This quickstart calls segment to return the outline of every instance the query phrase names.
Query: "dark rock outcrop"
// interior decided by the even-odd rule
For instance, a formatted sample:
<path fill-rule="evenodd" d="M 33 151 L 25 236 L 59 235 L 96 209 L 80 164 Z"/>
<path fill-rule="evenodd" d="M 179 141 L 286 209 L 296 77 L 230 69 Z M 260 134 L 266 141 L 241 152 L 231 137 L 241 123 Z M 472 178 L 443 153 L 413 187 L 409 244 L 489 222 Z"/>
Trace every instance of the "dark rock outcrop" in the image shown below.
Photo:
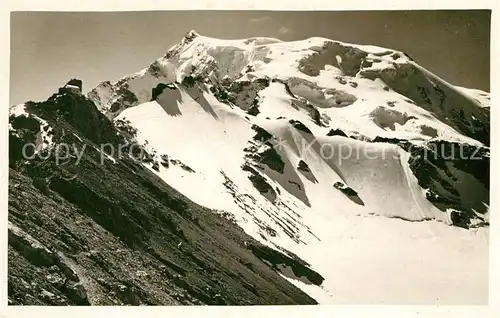
<path fill-rule="evenodd" d="M 289 276 L 283 267 L 291 269 L 294 279 L 301 278 L 305 279 L 308 284 L 321 285 L 324 279 L 321 275 L 310 268 L 307 263 L 295 256 L 293 257 L 288 256 L 283 253 L 261 244 L 249 244 L 248 248 L 260 259 L 271 264 L 275 268 L 286 276 Z"/>
<path fill-rule="evenodd" d="M 361 199 L 356 191 L 350 187 L 339 181 L 334 183 L 333 187 L 337 189 L 343 193 L 350 199 L 354 202 L 359 205 L 364 205 L 364 203 L 362 199 Z"/>
<path fill-rule="evenodd" d="M 327 134 L 327 136 L 337 136 L 348 137 L 347 134 L 340 129 L 336 128 L 338 129 L 331 129 Z"/>
<path fill-rule="evenodd" d="M 254 124 L 251 128 L 255 131 L 256 131 L 256 135 L 253 138 L 254 140 L 262 142 L 266 142 L 272 138 L 273 136 L 267 131 L 259 126 Z"/>
<path fill-rule="evenodd" d="M 262 195 L 268 199 L 273 202 L 277 198 L 277 194 L 273 187 L 267 182 L 266 178 L 263 177 L 258 171 L 246 164 L 242 167 L 243 170 L 248 172 L 250 173 L 248 177 L 254 186 Z"/>
<path fill-rule="evenodd" d="M 489 172 L 490 166 L 489 149 L 475 146 L 444 141 L 431 141 L 424 146 L 406 145 L 406 149 L 410 152 L 409 166 L 422 188 L 427 189 L 427 199 L 443 212 L 450 208 L 457 211 L 450 216 L 453 223 L 458 226 L 465 227 L 469 224 L 470 220 L 478 218 L 476 213 L 483 214 L 487 211 L 483 203 L 489 203 Z M 476 187 L 465 189 L 459 186 L 465 182 L 470 183 L 475 181 Z M 399 142 L 403 148 L 405 144 Z"/>
<path fill-rule="evenodd" d="M 311 172 L 311 171 L 309 167 L 305 161 L 301 160 L 300 160 L 298 164 L 298 165 L 297 169 L 304 172 Z"/>
<path fill-rule="evenodd" d="M 290 120 L 289 119 L 289 123 L 295 128 L 300 131 L 310 134 L 312 134 L 312 133 L 309 128 L 308 128 L 301 122 L 297 120 L 292 120 L 294 119 Z"/>
<path fill-rule="evenodd" d="M 152 97 L 151 99 L 152 101 L 157 99 L 157 98 L 166 88 L 171 89 L 176 89 L 175 85 L 171 84 L 159 83 L 157 86 L 152 89 Z"/>
<path fill-rule="evenodd" d="M 428 201 L 444 212 L 451 208 L 450 218 L 453 224 L 460 227 L 469 228 L 473 219 L 484 225 L 488 223 L 482 219 L 480 215 L 488 212 L 483 203 L 489 204 L 490 162 L 489 148 L 441 140 L 432 140 L 423 145 L 415 145 L 408 140 L 396 138 L 389 138 L 377 136 L 372 142 L 390 143 L 400 147 L 410 154 L 408 163 L 411 170 L 417 179 L 419 186 L 426 190 L 426 197 Z M 463 187 L 462 184 L 474 184 L 474 186 Z"/>
<path fill-rule="evenodd" d="M 363 60 L 368 54 L 360 49 L 337 42 L 332 41 L 328 41 L 320 48 L 311 48 L 316 51 L 316 52 L 304 58 L 299 61 L 299 70 L 304 73 L 311 76 L 318 76 L 320 71 L 328 64 L 338 68 L 346 75 L 351 76 L 355 76 L 359 71 Z M 336 57 L 339 56 L 340 60 Z"/>
<path fill-rule="evenodd" d="M 78 87 L 80 90 L 81 92 L 82 90 L 82 81 L 78 79 L 72 79 L 64 86 L 68 86 L 69 85 Z"/>

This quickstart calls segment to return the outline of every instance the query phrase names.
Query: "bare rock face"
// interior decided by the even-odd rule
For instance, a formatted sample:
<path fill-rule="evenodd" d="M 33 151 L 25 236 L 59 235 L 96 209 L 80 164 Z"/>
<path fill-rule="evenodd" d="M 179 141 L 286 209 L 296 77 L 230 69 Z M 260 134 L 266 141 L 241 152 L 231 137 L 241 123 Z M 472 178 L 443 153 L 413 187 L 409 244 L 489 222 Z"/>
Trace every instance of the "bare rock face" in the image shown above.
<path fill-rule="evenodd" d="M 88 93 L 88 98 L 93 101 L 100 111 L 101 110 L 105 110 L 105 106 L 109 103 L 114 93 L 114 89 L 113 86 L 110 81 L 104 81 L 94 88 Z"/>
<path fill-rule="evenodd" d="M 270 201 L 274 203 L 278 196 L 278 194 L 274 189 L 269 183 L 264 176 L 255 169 L 248 165 L 245 165 L 241 168 L 245 171 L 249 172 L 248 178 L 259 192 Z"/>
<path fill-rule="evenodd" d="M 251 244 L 247 246 L 252 252 L 254 254 L 261 259 L 265 260 L 270 263 L 286 276 L 304 281 L 308 284 L 321 285 L 324 279 L 321 275 L 310 268 L 309 265 L 292 254 L 287 255 L 261 244 Z"/>
<path fill-rule="evenodd" d="M 320 87 L 317 84 L 302 78 L 296 77 L 290 77 L 285 82 L 290 93 L 294 97 L 303 99 L 309 103 L 319 108 L 342 108 L 351 105 L 357 101 L 357 97 L 345 91 L 340 89 Z"/>
<path fill-rule="evenodd" d="M 56 264 L 57 255 L 45 247 L 45 246 L 18 227 L 10 223 L 9 226 L 9 243 L 30 262 L 35 264 L 35 265 L 48 267 Z"/>
<path fill-rule="evenodd" d="M 342 182 L 339 181 L 334 183 L 333 188 L 337 189 L 347 196 L 348 198 L 357 204 L 361 205 L 365 204 L 356 191 Z"/>
<path fill-rule="evenodd" d="M 49 180 L 46 178 L 35 177 L 33 180 L 33 185 L 43 193 L 43 194 L 48 195 L 49 195 L 50 191 L 49 186 Z"/>
<path fill-rule="evenodd" d="M 88 297 L 85 288 L 82 283 L 74 282 L 68 282 L 65 287 L 68 298 L 73 301 L 78 305 L 89 305 Z"/>
<path fill-rule="evenodd" d="M 340 129 L 336 128 L 338 129 L 331 129 L 327 134 L 327 136 L 335 136 L 348 137 L 348 136 L 345 132 Z"/>
<path fill-rule="evenodd" d="M 62 275 L 61 275 L 57 266 L 55 266 L 51 268 L 52 272 L 46 275 L 46 278 L 49 283 L 58 289 L 60 289 L 64 286 L 66 282 L 66 278 Z"/>
<path fill-rule="evenodd" d="M 388 128 L 395 131 L 395 124 L 404 125 L 410 120 L 416 118 L 404 113 L 398 111 L 387 108 L 383 106 L 379 106 L 369 114 L 376 125 L 384 129 Z"/>
<path fill-rule="evenodd" d="M 418 182 L 425 191 L 426 199 L 444 213 L 449 213 L 453 225 L 466 228 L 489 225 L 488 208 L 482 203 L 490 201 L 487 189 L 489 185 L 490 157 L 490 152 L 488 148 L 439 140 L 431 141 L 419 146 L 413 144 L 405 139 L 376 137 L 371 142 L 382 142 L 397 145 L 409 153 L 408 165 Z M 463 189 L 461 185 L 466 183 L 473 185 Z"/>
<path fill-rule="evenodd" d="M 259 92 L 269 86 L 270 81 L 266 79 L 257 79 L 246 81 L 232 81 L 225 77 L 219 84 L 210 87 L 210 90 L 217 99 L 222 102 L 239 107 L 253 116 L 259 113 L 258 109 L 260 101 L 259 98 Z"/>
<path fill-rule="evenodd" d="M 345 45 L 338 42 L 329 41 L 319 48 L 311 48 L 316 52 L 306 57 L 299 61 L 299 70 L 308 75 L 313 76 L 318 76 L 320 71 L 328 64 L 341 69 L 344 74 L 350 76 L 355 76 L 360 69 L 362 61 L 368 54 L 368 53 L 357 48 Z"/>
<path fill-rule="evenodd" d="M 488 210 L 482 202 L 489 202 L 487 189 L 489 185 L 489 171 L 490 164 L 489 149 L 480 147 L 443 141 L 432 141 L 423 146 L 407 148 L 410 153 L 409 165 L 413 173 L 417 178 L 420 186 L 426 190 L 426 198 L 438 208 L 443 211 L 451 211 L 451 220 L 455 225 L 468 228 L 474 223 L 483 225 L 490 223 L 485 215 Z M 466 181 L 475 185 L 466 190 L 459 185 Z M 399 142 L 400 147 L 406 148 L 405 143 Z"/>
<path fill-rule="evenodd" d="M 297 120 L 292 120 L 294 119 L 290 120 L 289 119 L 289 124 L 290 122 L 291 126 L 300 131 L 307 134 L 312 134 L 311 130 L 305 125 L 301 122 Z"/>
<path fill-rule="evenodd" d="M 297 167 L 297 170 L 302 174 L 310 181 L 314 183 L 317 183 L 318 181 L 311 170 L 308 165 L 304 160 L 300 160 Z"/>

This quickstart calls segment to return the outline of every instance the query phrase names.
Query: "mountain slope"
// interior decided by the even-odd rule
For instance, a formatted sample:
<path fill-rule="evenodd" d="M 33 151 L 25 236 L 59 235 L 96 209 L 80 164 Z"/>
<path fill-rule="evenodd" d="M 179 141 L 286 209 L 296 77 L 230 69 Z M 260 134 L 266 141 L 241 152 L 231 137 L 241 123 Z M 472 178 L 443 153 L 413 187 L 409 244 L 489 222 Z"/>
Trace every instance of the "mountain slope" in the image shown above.
<path fill-rule="evenodd" d="M 137 129 L 136 139 L 157 155 L 156 162 L 168 156 L 190 167 L 191 171 L 169 166 L 150 170 L 200 205 L 231 212 L 244 230 L 265 244 L 284 247 L 305 259 L 326 278 L 321 289 L 296 283 L 322 302 L 423 302 L 454 303 L 485 300 L 487 280 L 487 234 L 489 195 L 489 98 L 487 93 L 454 87 L 422 67 L 402 52 L 372 46 L 354 45 L 317 37 L 289 43 L 270 38 L 223 40 L 206 37 L 192 31 L 162 57 L 148 67 L 113 84 L 106 81 L 88 94 L 104 114 Z M 447 271 L 434 286 L 425 277 L 433 277 L 449 259 L 454 259 L 454 270 Z M 389 276 L 381 274 L 387 260 L 398 258 Z M 374 262 L 373 257 L 381 259 L 380 267 L 368 268 L 359 264 Z M 462 253 L 445 250 L 450 244 L 468 250 Z M 414 293 L 407 293 L 401 282 L 410 280 Z M 450 280 L 460 282 L 462 293 L 451 287 Z M 363 293 L 355 288 L 360 286 L 374 286 Z M 470 279 L 464 281 L 462 273 L 468 273 Z M 369 253 L 379 249 L 380 257 Z"/>
<path fill-rule="evenodd" d="M 273 259 L 273 270 L 320 303 L 479 304 L 488 302 L 489 142 L 489 93 L 455 87 L 429 72 L 402 52 L 371 46 L 349 44 L 322 38 L 285 42 L 271 38 L 223 40 L 206 37 L 192 31 L 163 56 L 142 70 L 112 83 L 106 80 L 86 95 L 103 115 L 102 122 L 113 122 L 120 139 L 107 142 L 132 145 L 145 154 L 134 166 L 167 188 L 166 193 L 177 192 L 210 211 L 214 218 L 222 216 L 233 220 L 235 229 L 241 228 L 260 248 L 246 245 L 246 249 L 266 263 Z M 14 118 L 21 118 L 22 107 L 13 109 L 11 136 L 20 134 Z M 107 164 L 118 161 L 119 153 L 111 146 L 105 155 Z M 301 296 L 285 295 L 300 303 L 311 301 Z M 293 301 L 276 295 L 267 302 Z M 74 115 L 69 125 L 83 125 Z M 35 133 L 22 138 L 38 139 Z M 125 178 L 133 182 L 135 176 Z"/>
<path fill-rule="evenodd" d="M 248 236 L 226 216 L 193 203 L 166 184 L 142 165 L 140 154 L 134 151 L 135 144 L 128 144 L 126 134 L 122 134 L 90 101 L 79 93 L 65 92 L 52 95 L 46 102 L 28 104 L 16 107 L 11 113 L 9 191 L 9 305 L 161 305 L 202 304 L 227 305 L 258 304 L 315 304 L 316 302 L 278 274 L 285 269 L 288 277 L 309 279 L 319 284 L 324 279 L 308 267 L 304 261 L 286 251 L 272 251 Z M 50 131 L 51 143 L 44 147 L 27 147 L 23 156 L 23 146 L 38 139 L 33 137 L 45 131 Z M 109 156 L 102 152 L 110 148 L 122 149 L 121 155 Z M 43 120 L 45 126 L 39 127 L 38 120 Z"/>

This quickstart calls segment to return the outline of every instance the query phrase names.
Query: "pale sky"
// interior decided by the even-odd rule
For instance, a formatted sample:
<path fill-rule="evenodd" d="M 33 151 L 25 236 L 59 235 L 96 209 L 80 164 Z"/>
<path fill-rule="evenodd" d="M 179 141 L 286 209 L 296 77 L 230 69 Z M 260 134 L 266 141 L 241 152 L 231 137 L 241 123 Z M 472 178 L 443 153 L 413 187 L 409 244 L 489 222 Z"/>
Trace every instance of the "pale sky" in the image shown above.
<path fill-rule="evenodd" d="M 44 100 L 73 77 L 82 79 L 85 92 L 106 80 L 115 81 L 128 74 L 139 71 L 161 56 L 187 32 L 192 29 L 203 35 L 227 39 L 267 36 L 288 40 L 296 40 L 319 36 L 351 43 L 376 45 L 403 51 L 407 53 L 420 64 L 455 85 L 490 90 L 490 10 L 478 11 L 373 11 L 357 12 L 215 11 L 154 11 L 132 12 L 17 12 L 11 13 L 11 72 L 10 105 L 21 103 L 30 100 Z"/>

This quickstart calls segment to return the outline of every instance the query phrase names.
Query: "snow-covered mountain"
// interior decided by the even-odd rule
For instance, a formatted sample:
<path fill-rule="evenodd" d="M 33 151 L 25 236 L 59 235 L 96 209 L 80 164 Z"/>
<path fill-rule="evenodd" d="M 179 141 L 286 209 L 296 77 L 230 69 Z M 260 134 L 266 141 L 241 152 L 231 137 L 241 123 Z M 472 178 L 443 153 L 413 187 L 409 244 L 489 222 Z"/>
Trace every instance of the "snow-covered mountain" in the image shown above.
<path fill-rule="evenodd" d="M 323 303 L 359 302 L 444 303 L 480 302 L 486 300 L 488 228 L 489 182 L 489 93 L 453 86 L 424 68 L 403 52 L 373 46 L 349 44 L 322 38 L 285 42 L 272 38 L 253 38 L 238 40 L 223 40 L 202 36 L 192 30 L 163 56 L 144 69 L 114 83 L 104 82 L 87 94 L 109 118 L 136 129 L 135 138 L 149 149 L 153 156 L 150 168 L 169 184 L 199 204 L 231 214 L 245 231 L 271 247 L 288 249 L 307 261 L 326 278 L 321 287 L 298 281 L 293 282 Z M 459 148 L 470 155 L 466 161 L 457 158 Z M 444 156 L 457 149 L 454 158 Z M 480 159 L 469 160 L 473 151 Z"/>
<path fill-rule="evenodd" d="M 465 302 L 486 300 L 488 228 L 462 229 L 487 224 L 489 197 L 489 93 L 453 86 L 424 68 L 403 52 L 373 46 L 349 44 L 322 38 L 285 42 L 272 38 L 253 38 L 238 40 L 222 40 L 203 36 L 191 30 L 181 41 L 148 67 L 115 83 L 104 82 L 87 94 L 107 116 L 137 129 L 136 139 L 147 145 L 155 157 L 150 167 L 165 181 L 199 204 L 232 214 L 243 229 L 262 242 L 276 248 L 286 248 L 309 262 L 326 280 L 320 288 L 298 281 L 294 282 L 321 302 Z M 479 154 L 478 160 L 443 159 L 456 148 Z M 158 164 L 167 158 L 178 160 L 190 170 Z"/>
<path fill-rule="evenodd" d="M 129 142 L 141 144 L 148 154 L 142 164 L 166 183 L 197 204 L 211 209 L 239 226 L 251 237 L 274 250 L 293 252 L 323 278 L 315 279 L 278 266 L 280 275 L 321 303 L 466 304 L 486 303 L 488 296 L 489 166 L 489 92 L 454 86 L 425 69 L 403 52 L 374 46 L 349 44 L 318 37 L 289 42 L 263 37 L 235 40 L 224 40 L 207 37 L 191 31 L 164 55 L 142 70 L 112 83 L 106 80 L 86 94 Z M 26 112 L 24 104 L 11 109 L 11 118 L 18 118 Z M 43 136 L 37 136 L 42 149 L 52 142 Z M 109 153 L 113 165 L 117 153 Z"/>

